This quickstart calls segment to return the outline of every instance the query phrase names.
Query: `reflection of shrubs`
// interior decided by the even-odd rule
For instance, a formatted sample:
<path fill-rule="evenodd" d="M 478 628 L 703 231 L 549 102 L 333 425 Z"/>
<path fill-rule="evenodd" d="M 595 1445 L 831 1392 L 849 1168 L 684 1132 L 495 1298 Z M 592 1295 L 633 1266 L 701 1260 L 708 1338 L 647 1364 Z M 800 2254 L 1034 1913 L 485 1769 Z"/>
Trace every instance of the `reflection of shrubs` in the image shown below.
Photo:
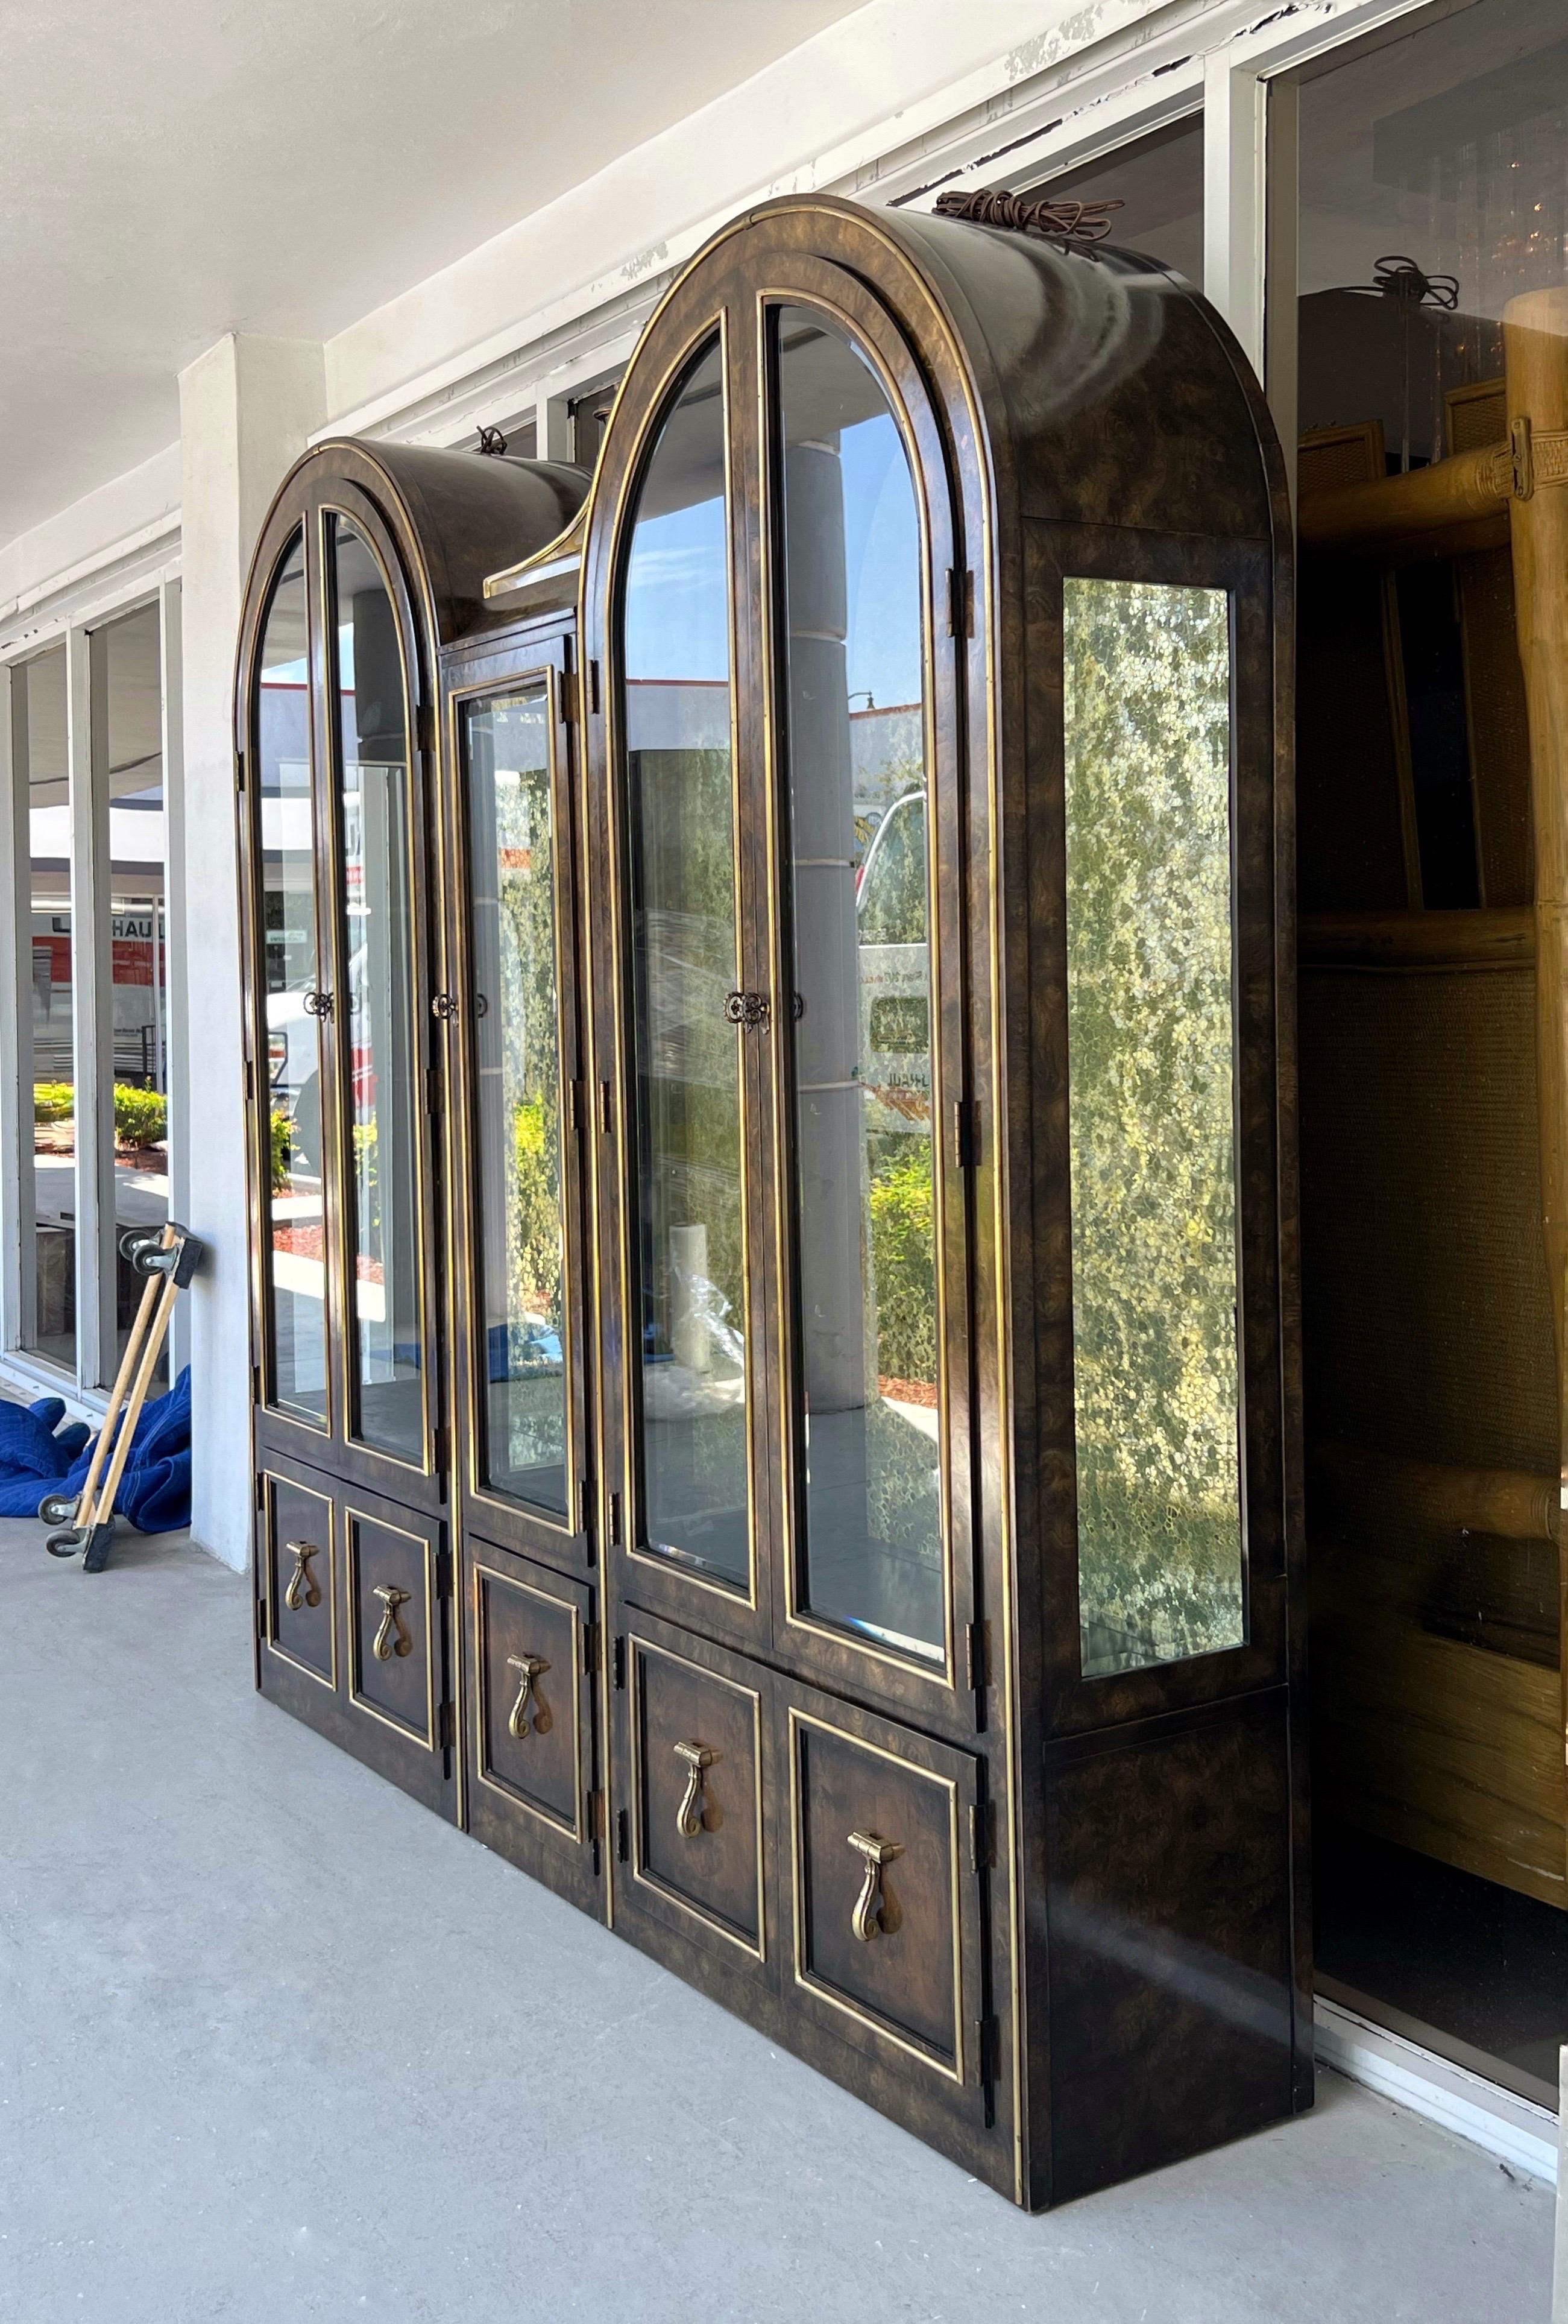
<path fill-rule="evenodd" d="M 34 1084 L 34 1119 L 37 1123 L 51 1123 L 70 1118 L 74 1111 L 74 1086 L 68 1083 L 42 1083 Z"/>
<path fill-rule="evenodd" d="M 561 1272 L 561 1229 L 558 1175 L 558 1140 L 554 1108 L 548 1112 L 543 1096 L 518 1102 L 514 1119 L 515 1169 L 512 1210 L 508 1223 L 509 1259 L 517 1305 L 558 1323 Z"/>
<path fill-rule="evenodd" d="M 921 1138 L 905 1157 L 884 1165 L 872 1183 L 869 1200 L 872 1265 L 878 1323 L 878 1370 L 882 1376 L 933 1384 L 936 1379 L 936 1303 L 933 1157 L 929 1139 Z"/>
<path fill-rule="evenodd" d="M 114 1084 L 114 1106 L 116 1143 L 128 1148 L 147 1148 L 163 1141 L 167 1131 L 167 1098 L 160 1093 L 133 1084 Z"/>
<path fill-rule="evenodd" d="M 270 1121 L 270 1170 L 272 1193 L 278 1194 L 287 1192 L 290 1185 L 291 1164 L 291 1121 L 286 1111 L 273 1108 Z"/>

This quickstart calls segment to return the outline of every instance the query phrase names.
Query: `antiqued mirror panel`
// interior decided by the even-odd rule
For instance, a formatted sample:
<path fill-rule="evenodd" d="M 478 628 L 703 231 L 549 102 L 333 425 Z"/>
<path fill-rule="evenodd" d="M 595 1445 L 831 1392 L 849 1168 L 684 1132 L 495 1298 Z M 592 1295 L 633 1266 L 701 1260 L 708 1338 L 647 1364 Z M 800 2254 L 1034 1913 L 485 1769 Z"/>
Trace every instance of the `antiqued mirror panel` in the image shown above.
<path fill-rule="evenodd" d="M 541 683 L 505 696 L 474 699 L 462 706 L 462 735 L 466 809 L 471 1052 L 475 1081 L 477 1274 L 482 1297 L 484 1387 L 479 1404 L 478 1471 L 483 1485 L 565 1518 L 567 1511 L 568 1388 L 564 1346 L 566 1327 L 559 983 L 555 887 L 559 866 L 551 784 L 551 705 L 547 687 Z"/>
<path fill-rule="evenodd" d="M 788 684 L 789 879 L 792 899 L 796 1083 L 793 1202 L 798 1292 L 798 1382 L 803 1406 L 804 1477 L 797 1505 L 804 1539 L 798 1566 L 803 1600 L 816 1616 L 925 1658 L 939 1656 L 945 1642 L 942 1479 L 942 1324 L 938 1285 L 931 891 L 921 536 L 910 463 L 883 388 L 853 344 L 806 310 L 785 307 L 775 317 L 785 565 L 780 617 Z"/>
<path fill-rule="evenodd" d="M 645 1544 L 726 1583 L 746 1583 L 750 1549 L 740 1028 L 726 1005 L 738 999 L 739 968 L 723 365 L 717 341 L 687 373 L 662 424 L 638 494 L 624 580 L 623 623 L 626 851 L 630 888 L 635 1139 L 641 1525 Z"/>
<path fill-rule="evenodd" d="M 1087 1677 L 1237 1646 L 1244 1641 L 1235 1137 L 1229 602 L 1223 590 L 1068 578 L 1064 602 L 1067 968 L 1075 1388 L 1082 1659 Z"/>
<path fill-rule="evenodd" d="M 320 1007 L 313 817 L 306 585 L 302 539 L 297 536 L 280 566 L 262 634 L 254 714 L 254 742 L 259 799 L 259 943 L 269 1118 L 265 1235 L 272 1402 L 286 1412 L 323 1424 L 327 1416 L 326 1249 Z"/>
<path fill-rule="evenodd" d="M 346 1080 L 352 1305 L 350 1355 L 356 1388 L 355 1435 L 369 1445 L 418 1462 L 425 1443 L 424 1336 L 419 1228 L 418 1056 L 415 1020 L 411 798 L 404 678 L 395 608 L 368 540 L 345 518 L 333 520 L 330 537 L 336 624 L 337 722 L 341 807 L 346 988 L 337 996 L 340 1057 Z"/>

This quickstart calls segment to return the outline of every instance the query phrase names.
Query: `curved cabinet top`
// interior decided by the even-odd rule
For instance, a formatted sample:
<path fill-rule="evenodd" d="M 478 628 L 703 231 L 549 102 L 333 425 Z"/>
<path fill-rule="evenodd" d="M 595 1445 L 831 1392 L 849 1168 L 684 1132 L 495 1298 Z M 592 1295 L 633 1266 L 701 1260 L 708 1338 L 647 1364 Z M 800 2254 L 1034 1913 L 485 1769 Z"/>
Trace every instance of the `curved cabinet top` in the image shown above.
<path fill-rule="evenodd" d="M 280 487 L 258 540 L 246 595 L 245 637 L 259 616 L 283 534 L 311 507 L 332 502 L 335 486 L 346 485 L 363 493 L 379 512 L 395 540 L 421 610 L 430 650 L 510 617 L 508 609 L 485 603 L 485 576 L 539 551 L 569 527 L 585 502 L 590 480 L 586 471 L 565 464 L 530 461 L 456 450 L 337 438 L 316 445 L 297 462 Z"/>
<path fill-rule="evenodd" d="M 809 269 L 831 271 L 850 300 L 869 295 L 907 338 L 944 411 L 962 500 L 988 471 L 990 505 L 1005 535 L 1015 519 L 1288 543 L 1290 532 L 1282 458 L 1262 392 L 1230 329 L 1202 294 L 1150 258 L 1102 244 L 1081 247 L 959 218 L 862 208 L 834 198 L 810 196 L 762 204 L 721 231 L 672 286 L 633 359 L 606 437 L 587 521 L 601 540 L 680 355 L 724 317 L 733 334 L 744 307 L 797 296 Z"/>

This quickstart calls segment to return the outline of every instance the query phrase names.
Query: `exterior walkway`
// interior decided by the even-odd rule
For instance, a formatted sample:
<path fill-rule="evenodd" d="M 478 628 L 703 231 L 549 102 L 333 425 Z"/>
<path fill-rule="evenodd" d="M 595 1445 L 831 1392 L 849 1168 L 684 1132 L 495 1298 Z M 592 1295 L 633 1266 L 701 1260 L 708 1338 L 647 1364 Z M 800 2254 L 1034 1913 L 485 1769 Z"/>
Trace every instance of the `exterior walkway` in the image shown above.
<path fill-rule="evenodd" d="M 100 1578 L 44 1557 L 38 1526 L 11 1522 L 0 1536 L 0 2316 L 24 2324 L 272 2324 L 364 2316 L 379 2324 L 991 2324 L 1006 2317 L 1089 2324 L 1545 2324 L 1554 2203 L 1475 2150 L 1329 2074 L 1312 2116 L 1038 2219 L 1025 2217 L 257 1698 L 250 1689 L 247 1584 L 180 1541 L 129 1541 Z"/>

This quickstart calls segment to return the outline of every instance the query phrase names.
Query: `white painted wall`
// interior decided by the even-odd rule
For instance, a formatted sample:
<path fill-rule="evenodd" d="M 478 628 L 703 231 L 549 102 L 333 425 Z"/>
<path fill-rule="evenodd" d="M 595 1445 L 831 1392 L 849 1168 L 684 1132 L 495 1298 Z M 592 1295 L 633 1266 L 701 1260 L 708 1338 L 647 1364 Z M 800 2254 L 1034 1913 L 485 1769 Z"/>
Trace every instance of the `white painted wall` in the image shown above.
<path fill-rule="evenodd" d="M 324 415 L 324 369 L 320 344 L 228 336 L 180 373 L 184 797 L 182 913 L 187 939 L 184 1069 L 191 1093 L 188 1224 L 207 1244 L 207 1259 L 188 1296 L 193 1397 L 193 1531 L 197 1539 L 226 1563 L 244 1569 L 250 1554 L 250 1366 L 249 1264 L 244 1190 L 244 1093 L 232 696 L 236 634 L 249 561 L 273 492 Z"/>

